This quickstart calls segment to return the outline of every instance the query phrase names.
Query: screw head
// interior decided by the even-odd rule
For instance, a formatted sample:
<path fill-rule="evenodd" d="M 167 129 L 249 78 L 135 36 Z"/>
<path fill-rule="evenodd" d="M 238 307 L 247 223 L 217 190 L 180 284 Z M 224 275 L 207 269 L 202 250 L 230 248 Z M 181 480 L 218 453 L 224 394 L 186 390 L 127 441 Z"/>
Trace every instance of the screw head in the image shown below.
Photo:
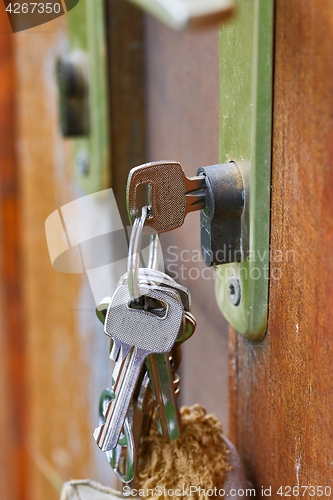
<path fill-rule="evenodd" d="M 235 276 L 232 276 L 228 278 L 227 282 L 228 292 L 228 296 L 229 300 L 234 306 L 238 306 L 240 302 L 241 298 L 241 287 L 239 279 Z"/>

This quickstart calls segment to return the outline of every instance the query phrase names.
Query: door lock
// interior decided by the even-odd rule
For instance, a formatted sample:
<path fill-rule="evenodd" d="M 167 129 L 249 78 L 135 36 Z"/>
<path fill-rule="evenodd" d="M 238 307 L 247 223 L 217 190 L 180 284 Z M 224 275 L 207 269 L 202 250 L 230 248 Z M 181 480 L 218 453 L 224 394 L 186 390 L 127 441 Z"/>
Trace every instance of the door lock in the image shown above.
<path fill-rule="evenodd" d="M 149 185 L 149 199 L 148 203 L 150 214 L 145 223 L 147 227 L 158 233 L 169 231 L 180 227 L 183 223 L 186 215 L 190 212 L 200 209 L 201 231 L 201 248 L 204 261 L 207 266 L 241 261 L 244 241 L 241 236 L 241 216 L 243 212 L 245 195 L 243 179 L 239 169 L 234 162 L 203 167 L 198 170 L 196 177 L 186 177 L 179 163 L 171 161 L 159 161 L 146 164 L 133 168 L 129 174 L 127 188 L 127 200 L 129 217 L 133 222 L 141 213 L 137 196 L 140 186 Z"/>
<path fill-rule="evenodd" d="M 89 136 L 89 97 L 88 74 L 88 65 L 85 54 L 80 51 L 74 51 L 68 55 L 59 59 L 56 66 L 59 94 L 60 118 L 60 125 L 63 137 L 68 137 Z"/>
<path fill-rule="evenodd" d="M 104 0 L 81 0 L 67 13 L 68 23 L 68 38 L 69 52 L 56 62 L 56 72 L 58 84 L 58 92 L 60 127 L 63 137 L 72 141 L 73 147 L 73 176 L 83 191 L 87 193 L 93 193 L 108 187 L 110 183 L 110 146 L 108 110 L 106 49 L 106 32 L 104 6 Z"/>

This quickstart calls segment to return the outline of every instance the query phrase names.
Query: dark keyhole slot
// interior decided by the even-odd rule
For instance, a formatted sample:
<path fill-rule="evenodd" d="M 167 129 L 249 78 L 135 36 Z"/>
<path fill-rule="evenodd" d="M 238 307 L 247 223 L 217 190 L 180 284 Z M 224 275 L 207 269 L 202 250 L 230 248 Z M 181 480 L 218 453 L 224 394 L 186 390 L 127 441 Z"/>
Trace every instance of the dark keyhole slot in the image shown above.
<path fill-rule="evenodd" d="M 235 288 L 233 284 L 231 284 L 229 285 L 230 295 L 235 295 Z"/>
<path fill-rule="evenodd" d="M 136 196 L 136 203 L 137 207 L 142 207 L 147 206 L 150 208 L 149 213 L 149 217 L 153 217 L 151 205 L 152 203 L 151 197 L 152 193 L 152 184 L 148 183 L 143 183 L 145 184 L 141 184 L 137 187 Z M 141 210 L 139 214 L 140 216 L 141 214 Z"/>
<path fill-rule="evenodd" d="M 162 319 L 166 317 L 167 313 L 167 307 L 165 302 L 152 298 L 146 296 L 142 296 L 137 299 L 129 302 L 128 307 L 132 309 L 140 309 L 155 315 Z"/>

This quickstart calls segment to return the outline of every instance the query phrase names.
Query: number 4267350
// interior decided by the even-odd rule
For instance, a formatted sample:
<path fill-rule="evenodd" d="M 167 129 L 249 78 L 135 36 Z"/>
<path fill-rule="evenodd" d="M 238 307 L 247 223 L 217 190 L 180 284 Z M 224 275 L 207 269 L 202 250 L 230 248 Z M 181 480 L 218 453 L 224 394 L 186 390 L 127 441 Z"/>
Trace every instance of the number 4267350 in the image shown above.
<path fill-rule="evenodd" d="M 49 2 L 45 3 L 39 3 L 32 2 L 28 3 L 21 3 L 23 4 L 15 3 L 11 3 L 6 7 L 6 11 L 12 14 L 40 13 L 53 14 L 51 13 L 59 14 L 61 10 L 61 6 L 60 3 L 53 3 L 55 4 Z"/>

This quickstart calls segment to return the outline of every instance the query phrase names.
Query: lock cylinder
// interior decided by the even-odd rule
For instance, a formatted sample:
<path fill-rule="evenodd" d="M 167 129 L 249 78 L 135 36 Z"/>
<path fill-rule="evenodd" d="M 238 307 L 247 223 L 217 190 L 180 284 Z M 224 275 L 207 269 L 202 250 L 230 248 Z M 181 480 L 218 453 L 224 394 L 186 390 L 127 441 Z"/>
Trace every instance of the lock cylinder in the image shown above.
<path fill-rule="evenodd" d="M 201 249 L 205 265 L 210 266 L 242 261 L 241 217 L 244 209 L 244 202 L 245 196 L 243 179 L 240 171 L 235 162 L 230 162 L 225 164 L 219 164 L 200 168 L 197 173 L 198 177 L 204 175 L 206 183 L 204 208 L 200 212 Z"/>

